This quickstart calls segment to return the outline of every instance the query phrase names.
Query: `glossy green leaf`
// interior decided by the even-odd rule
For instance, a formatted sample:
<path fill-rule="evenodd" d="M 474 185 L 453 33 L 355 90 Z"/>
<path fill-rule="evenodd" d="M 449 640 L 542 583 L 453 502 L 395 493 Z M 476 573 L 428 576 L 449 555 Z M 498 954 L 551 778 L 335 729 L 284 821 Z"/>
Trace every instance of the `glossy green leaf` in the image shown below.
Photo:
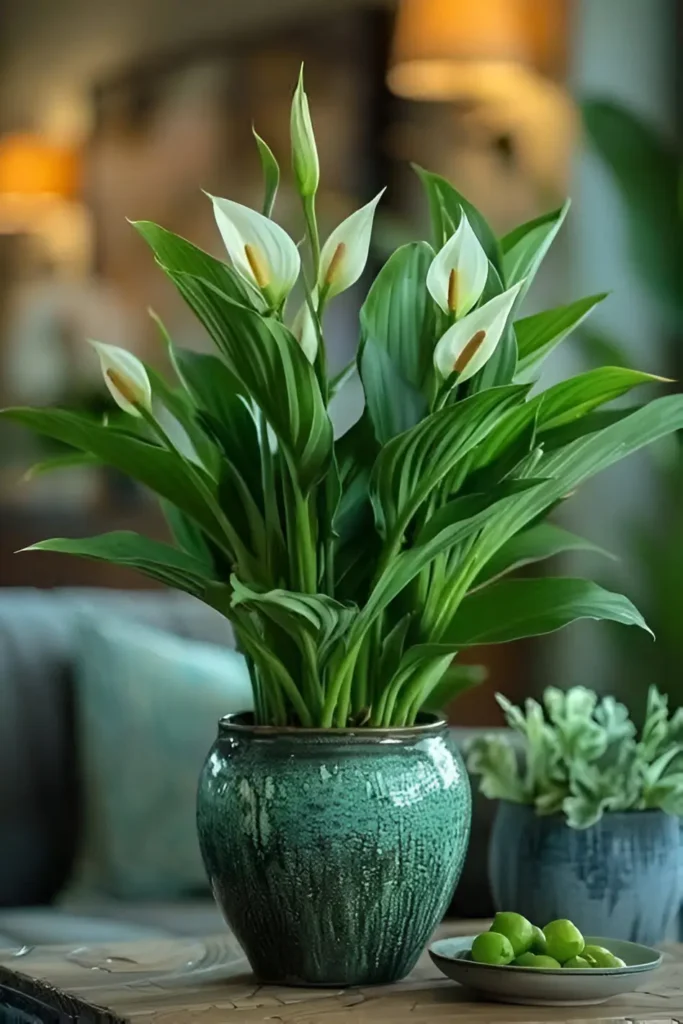
<path fill-rule="evenodd" d="M 247 484 L 255 502 L 262 507 L 262 493 L 260 463 L 260 446 L 255 422 L 240 384 L 222 360 L 215 356 L 179 348 L 175 351 L 178 367 L 196 403 L 198 418 L 204 429 L 214 440 L 225 456 L 236 468 Z"/>
<path fill-rule="evenodd" d="M 28 481 L 52 472 L 88 466 L 102 465 L 101 460 L 91 453 L 82 451 L 76 451 L 47 458 L 31 466 L 24 475 L 24 480 Z"/>
<path fill-rule="evenodd" d="M 458 697 L 463 693 L 483 683 L 489 674 L 486 666 L 454 663 L 446 671 L 441 679 L 426 697 L 421 706 L 424 711 L 444 711 Z"/>
<path fill-rule="evenodd" d="M 475 581 L 474 590 L 524 566 L 551 558 L 564 553 L 586 551 L 609 557 L 614 557 L 598 546 L 562 528 L 550 523 L 542 523 L 520 532 L 499 549 L 487 563 Z"/>
<path fill-rule="evenodd" d="M 436 308 L 426 287 L 426 275 L 434 255 L 430 246 L 421 242 L 402 246 L 389 259 L 376 278 L 361 310 L 361 340 L 358 357 L 358 366 L 364 389 L 367 409 L 379 441 L 383 442 L 420 421 L 427 411 L 427 403 L 424 391 L 432 372 L 432 359 L 436 336 Z"/>
<path fill-rule="evenodd" d="M 263 173 L 264 183 L 264 193 L 263 212 L 266 217 L 271 216 L 280 180 L 280 171 L 278 163 L 271 149 L 252 127 L 252 132 L 257 145 Z"/>
<path fill-rule="evenodd" d="M 681 157 L 676 142 L 635 113 L 609 100 L 590 100 L 582 104 L 583 121 L 590 142 L 611 172 L 624 200 L 630 239 L 631 258 L 647 285 L 664 303 L 679 325 L 683 314 L 683 292 L 681 288 L 681 268 L 683 264 L 683 232 L 680 209 Z"/>
<path fill-rule="evenodd" d="M 210 283 L 220 290 L 226 297 L 248 306 L 252 305 L 257 295 L 236 272 L 232 267 L 208 254 L 185 239 L 149 221 L 137 221 L 132 224 L 153 250 L 158 262 L 165 271 L 176 273 L 186 273 L 200 278 Z"/>
<path fill-rule="evenodd" d="M 537 486 L 512 497 L 497 515 L 495 523 L 485 524 L 470 553 L 470 559 L 481 565 L 486 563 L 507 540 L 587 479 L 627 456 L 666 435 L 683 428 L 683 395 L 673 395 L 655 400 L 599 432 L 576 440 L 544 457 L 539 466 L 539 474 L 547 478 Z"/>
<path fill-rule="evenodd" d="M 427 273 L 435 254 L 431 246 L 424 242 L 413 242 L 397 249 L 379 272 L 361 309 L 361 346 L 367 341 L 371 341 L 387 352 L 403 380 L 420 390 L 431 370 L 436 329 L 436 307 L 426 287 Z"/>
<path fill-rule="evenodd" d="M 367 340 L 359 354 L 359 373 L 362 380 L 367 410 L 371 420 L 377 441 L 382 444 L 420 422 L 428 410 L 427 400 L 416 387 L 404 380 L 387 351 L 373 340 Z"/>
<path fill-rule="evenodd" d="M 481 446 L 476 456 L 476 467 L 484 466 L 503 454 L 513 441 L 523 433 L 527 426 L 535 420 L 537 440 L 542 443 L 544 432 L 579 419 L 595 408 L 622 396 L 637 386 L 661 382 L 661 378 L 649 374 L 620 367 L 605 367 L 583 373 L 555 385 L 542 392 L 519 408 L 509 412 Z"/>
<path fill-rule="evenodd" d="M 155 368 L 144 365 L 152 387 L 152 392 L 156 402 L 155 408 L 158 410 L 159 403 L 172 415 L 184 432 L 198 460 L 212 476 L 216 476 L 218 453 L 215 446 L 198 421 L 195 407 L 185 389 L 173 388 Z"/>
<path fill-rule="evenodd" d="M 142 483 L 162 497 L 174 503 L 219 542 L 225 539 L 214 513 L 201 493 L 183 461 L 171 452 L 126 433 L 103 425 L 84 415 L 57 409 L 14 408 L 0 411 L 2 417 L 92 454 L 106 464 L 112 466 Z"/>
<path fill-rule="evenodd" d="M 581 619 L 602 619 L 649 629 L 638 611 L 625 596 L 605 590 L 589 580 L 557 578 L 500 581 L 463 599 L 454 618 L 444 633 L 444 641 L 462 647 L 484 644 L 502 643 L 552 632 Z"/>
<path fill-rule="evenodd" d="M 524 279 L 525 283 L 520 294 L 520 301 L 527 292 L 540 265 L 564 221 L 571 203 L 567 201 L 561 208 L 527 222 L 514 229 L 501 240 L 501 247 L 503 254 L 503 278 L 508 288 Z"/>
<path fill-rule="evenodd" d="M 331 460 L 333 432 L 314 370 L 294 338 L 285 326 L 273 318 L 265 318 L 258 313 L 232 301 L 201 279 L 185 274 L 171 274 L 172 278 L 217 345 L 229 370 L 262 410 L 285 452 L 302 490 L 307 491 L 323 476 Z"/>
<path fill-rule="evenodd" d="M 453 230 L 457 227 L 463 209 L 489 260 L 501 275 L 503 271 L 501 248 L 494 232 L 482 214 L 460 193 L 445 179 L 414 164 L 414 168 L 421 180 L 428 198 L 437 248 L 441 247 L 450 233 L 444 217 L 449 221 Z"/>
<path fill-rule="evenodd" d="M 154 579 L 172 587 L 183 590 L 197 597 L 203 597 L 206 585 L 210 578 L 206 564 L 184 551 L 129 531 L 116 531 L 95 537 L 80 539 L 55 539 L 42 541 L 27 547 L 24 551 L 47 551 L 73 555 L 133 568 Z"/>
<path fill-rule="evenodd" d="M 416 512 L 438 484 L 452 471 L 457 462 L 486 438 L 505 412 L 522 401 L 526 393 L 525 387 L 510 386 L 506 388 L 492 388 L 431 414 L 420 423 L 392 440 L 382 448 L 372 474 L 370 492 L 378 528 L 382 535 L 397 541 Z"/>
<path fill-rule="evenodd" d="M 220 550 L 213 546 L 202 530 L 188 517 L 183 513 L 171 502 L 162 499 L 160 503 L 165 518 L 177 547 L 184 551 L 206 566 L 207 573 L 212 579 L 217 576 L 217 565 L 221 564 L 222 556 Z"/>
<path fill-rule="evenodd" d="M 242 583 L 233 574 L 231 581 L 233 591 L 232 600 L 233 608 L 242 605 L 257 610 L 291 633 L 299 643 L 302 628 L 315 638 L 317 644 L 323 652 L 335 641 L 344 636 L 353 620 L 358 617 L 358 608 L 338 602 L 324 594 L 307 595 L 279 589 L 259 592 Z"/>
<path fill-rule="evenodd" d="M 608 293 L 600 293 L 554 309 L 538 313 L 515 322 L 514 326 L 518 349 L 518 360 L 515 381 L 524 382 L 530 380 L 530 375 L 546 357 L 553 350 L 588 316 L 595 306 L 604 300 Z"/>
<path fill-rule="evenodd" d="M 511 506 L 519 500 L 519 495 L 503 497 L 465 519 L 461 519 L 461 509 L 455 509 L 455 521 L 443 527 L 438 534 L 423 543 L 403 551 L 393 559 L 378 579 L 361 614 L 356 633 L 362 635 L 376 617 L 422 570 L 441 554 L 447 552 L 454 546 L 470 538 L 484 528 L 488 521 L 504 517 Z M 540 489 L 545 485 L 541 482 L 536 489 Z"/>

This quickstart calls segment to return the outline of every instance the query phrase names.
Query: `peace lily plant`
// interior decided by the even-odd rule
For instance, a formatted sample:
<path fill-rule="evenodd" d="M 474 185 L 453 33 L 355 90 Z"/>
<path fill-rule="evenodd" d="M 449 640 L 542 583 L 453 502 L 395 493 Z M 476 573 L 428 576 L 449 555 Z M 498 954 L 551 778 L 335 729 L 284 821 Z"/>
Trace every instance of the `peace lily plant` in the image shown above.
<path fill-rule="evenodd" d="M 272 218 L 280 167 L 266 143 L 256 135 L 266 185 L 261 213 L 224 198 L 209 197 L 228 260 L 216 259 L 153 222 L 133 224 L 216 345 L 213 355 L 184 350 L 158 325 L 176 377 L 171 383 L 127 351 L 94 342 L 112 399 L 126 415 L 103 422 L 82 413 L 48 408 L 12 408 L 2 415 L 71 446 L 57 466 L 79 460 L 110 465 L 158 494 L 175 541 L 164 544 L 125 530 L 87 539 L 42 541 L 32 549 L 64 552 L 129 566 L 203 600 L 230 619 L 252 676 L 257 723 L 311 727 L 410 726 L 422 710 L 443 705 L 473 681 L 474 674 L 456 660 L 467 647 L 542 634 L 586 617 L 647 627 L 630 600 L 584 579 L 509 576 L 517 567 L 592 545 L 546 519 L 582 481 L 643 446 L 683 426 L 683 396 L 673 395 L 614 410 L 607 403 L 659 378 L 629 369 L 608 367 L 585 372 L 540 391 L 536 381 L 543 361 L 605 296 L 596 295 L 520 319 L 518 308 L 567 213 L 566 206 L 497 238 L 482 215 L 443 178 L 418 168 L 431 212 L 433 239 L 402 245 L 378 272 L 361 309 L 357 359 L 336 378 L 327 372 L 324 314 L 337 296 L 358 281 L 366 267 L 379 195 L 342 222 L 321 245 L 315 211 L 320 169 L 302 78 L 291 105 L 292 172 L 301 197 L 307 245 L 298 245 Z M 334 438 L 329 403 L 352 371 L 359 374 L 365 397 L 364 414 L 342 437 Z M 170 413 L 185 433 L 185 443 L 174 441 L 166 430 Z"/>

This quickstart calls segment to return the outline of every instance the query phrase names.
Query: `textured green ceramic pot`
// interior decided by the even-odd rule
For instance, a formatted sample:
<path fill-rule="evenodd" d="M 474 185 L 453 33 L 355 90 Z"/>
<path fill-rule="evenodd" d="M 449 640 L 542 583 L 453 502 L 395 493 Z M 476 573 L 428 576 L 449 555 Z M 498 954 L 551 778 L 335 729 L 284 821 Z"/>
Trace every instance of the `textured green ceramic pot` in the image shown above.
<path fill-rule="evenodd" d="M 224 718 L 201 775 L 198 796 L 198 828 L 201 848 L 215 898 L 260 980 L 295 985 L 346 985 L 387 983 L 407 975 L 449 904 L 462 867 L 470 831 L 471 797 L 467 773 L 444 722 L 432 716 L 414 728 L 343 730 L 280 729 L 251 726 L 248 714 Z"/>

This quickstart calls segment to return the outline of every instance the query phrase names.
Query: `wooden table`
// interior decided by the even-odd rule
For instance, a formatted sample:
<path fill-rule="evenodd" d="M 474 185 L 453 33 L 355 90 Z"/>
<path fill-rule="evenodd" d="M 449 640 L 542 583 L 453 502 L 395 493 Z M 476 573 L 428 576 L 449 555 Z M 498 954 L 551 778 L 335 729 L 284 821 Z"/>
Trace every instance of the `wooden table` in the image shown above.
<path fill-rule="evenodd" d="M 566 1024 L 672 1024 L 683 1021 L 683 945 L 667 948 L 664 967 L 649 977 L 642 990 L 595 1007 L 567 1008 L 537 1008 L 478 1002 L 467 991 L 440 975 L 425 953 L 411 977 L 396 985 L 358 990 L 319 990 L 261 986 L 255 982 L 238 945 L 227 932 L 200 940 L 181 938 L 99 946 L 52 946 L 0 951 L 0 985 L 12 985 L 45 1002 L 42 1011 L 32 1010 L 39 1024 L 74 1020 L 82 1024 L 233 1024 L 439 1024 L 444 1021 L 466 1024 L 549 1024 L 557 1021 Z M 459 927 L 445 926 L 439 934 L 470 934 L 478 928 L 472 924 Z M 60 1008 L 64 1016 L 50 1013 L 46 1007 Z"/>

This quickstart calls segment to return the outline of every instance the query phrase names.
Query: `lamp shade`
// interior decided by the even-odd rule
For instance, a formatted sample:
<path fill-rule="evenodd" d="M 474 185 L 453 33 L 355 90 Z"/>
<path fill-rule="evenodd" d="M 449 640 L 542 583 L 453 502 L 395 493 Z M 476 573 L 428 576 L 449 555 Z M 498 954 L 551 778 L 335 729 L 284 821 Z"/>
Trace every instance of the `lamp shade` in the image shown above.
<path fill-rule="evenodd" d="M 73 150 L 55 145 L 37 136 L 26 134 L 11 134 L 0 138 L 0 194 L 24 197 L 58 196 L 67 198 L 72 196 L 79 190 L 79 170 L 77 154 Z"/>
<path fill-rule="evenodd" d="M 529 36 L 527 19 L 528 11 L 526 0 L 402 0 L 398 12 L 388 79 L 389 88 L 398 95 L 408 98 L 442 100 L 452 99 L 461 94 L 464 81 L 476 67 L 476 74 L 499 73 L 502 68 L 522 66 L 533 61 L 532 42 Z"/>

